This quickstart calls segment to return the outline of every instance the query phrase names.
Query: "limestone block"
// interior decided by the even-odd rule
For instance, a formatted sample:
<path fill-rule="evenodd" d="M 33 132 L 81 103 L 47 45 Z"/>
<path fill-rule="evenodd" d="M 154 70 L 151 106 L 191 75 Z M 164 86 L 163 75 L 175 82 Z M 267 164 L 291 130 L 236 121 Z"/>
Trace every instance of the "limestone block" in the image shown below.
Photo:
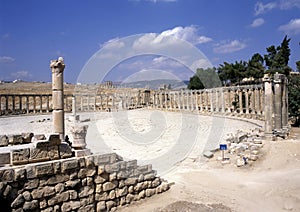
<path fill-rule="evenodd" d="M 133 169 L 137 168 L 137 160 L 131 160 L 133 161 L 128 161 L 126 164 L 126 169 Z"/>
<path fill-rule="evenodd" d="M 128 203 L 128 204 L 132 202 L 134 199 L 134 195 L 132 194 L 127 194 L 126 199 L 126 203 Z"/>
<path fill-rule="evenodd" d="M 61 90 L 54 90 L 56 91 L 52 91 L 52 101 L 53 107 L 52 105 L 53 110 L 62 110 L 64 107 L 64 98 L 63 91 Z"/>
<path fill-rule="evenodd" d="M 31 190 L 37 188 L 39 184 L 39 179 L 34 179 L 30 180 L 29 179 L 26 183 L 25 181 L 24 188 L 24 189 Z"/>
<path fill-rule="evenodd" d="M 128 187 L 128 193 L 130 193 L 130 194 L 134 192 L 134 185 L 133 187 L 132 185 Z"/>
<path fill-rule="evenodd" d="M 135 185 L 137 183 L 138 179 L 133 177 L 129 178 L 128 177 L 125 181 L 125 185 L 128 185 L 126 186 L 131 185 Z"/>
<path fill-rule="evenodd" d="M 116 202 L 111 200 L 109 201 L 107 201 L 106 204 L 107 211 L 110 211 L 112 207 L 115 207 L 116 206 Z"/>
<path fill-rule="evenodd" d="M 53 195 L 54 193 L 55 195 L 55 187 L 51 186 L 44 186 L 42 189 L 43 197 L 48 197 Z M 49 202 L 48 203 L 49 205 Z"/>
<path fill-rule="evenodd" d="M 138 197 L 140 199 L 141 199 L 145 198 L 146 194 L 145 190 L 143 190 L 139 192 Z"/>
<path fill-rule="evenodd" d="M 117 174 L 117 179 L 124 179 L 128 178 L 130 174 L 129 173 L 128 171 L 119 171 Z"/>
<path fill-rule="evenodd" d="M 22 167 L 23 168 L 15 168 L 15 177 L 14 175 L 15 179 L 14 180 L 16 181 L 25 179 L 26 177 L 26 169 Z"/>
<path fill-rule="evenodd" d="M 153 196 L 156 192 L 156 189 L 146 189 L 146 192 L 145 193 L 147 197 Z"/>
<path fill-rule="evenodd" d="M 46 199 L 42 199 L 44 200 L 40 200 L 39 204 L 39 208 L 42 209 L 46 208 L 48 205 Z"/>
<path fill-rule="evenodd" d="M 121 197 L 119 202 L 120 203 L 118 204 L 122 206 L 126 204 L 126 197 Z"/>
<path fill-rule="evenodd" d="M 103 184 L 103 191 L 108 191 L 113 189 L 117 187 L 118 183 L 119 182 L 115 181 L 113 182 L 107 182 Z"/>
<path fill-rule="evenodd" d="M 31 194 L 34 200 L 35 199 L 41 199 L 43 196 L 43 191 L 44 191 L 42 187 L 39 187 L 37 188 L 33 190 L 32 190 Z M 54 187 L 53 190 L 54 192 Z"/>
<path fill-rule="evenodd" d="M 103 190 L 102 184 L 98 184 L 97 183 L 95 192 L 98 193 L 102 192 Z"/>
<path fill-rule="evenodd" d="M 92 169 L 91 168 L 89 169 L 85 168 L 81 168 L 78 173 L 78 178 L 82 178 L 94 176 L 96 173 L 96 168 Z"/>
<path fill-rule="evenodd" d="M 22 194 L 25 200 L 27 201 L 31 201 L 32 199 L 31 193 L 28 191 L 24 191 Z"/>
<path fill-rule="evenodd" d="M 30 150 L 29 148 L 25 148 L 25 149 L 12 150 L 11 153 L 11 164 L 16 165 L 21 164 L 25 164 L 29 162 Z"/>
<path fill-rule="evenodd" d="M 87 211 L 93 212 L 94 210 L 94 204 L 88 204 L 90 205 L 85 205 L 79 208 L 78 211 L 79 212 L 89 212 Z"/>
<path fill-rule="evenodd" d="M 160 185 L 161 183 L 161 179 L 157 177 L 157 178 L 154 179 L 151 184 L 151 187 L 156 187 Z"/>
<path fill-rule="evenodd" d="M 125 181 L 123 180 L 119 180 L 119 186 L 117 187 L 122 188 L 125 186 Z"/>
<path fill-rule="evenodd" d="M 0 164 L 10 164 L 11 160 L 11 154 L 9 153 L 0 153 Z"/>
<path fill-rule="evenodd" d="M 140 174 L 138 178 L 138 182 L 140 182 L 144 181 L 144 175 L 142 174 Z"/>
<path fill-rule="evenodd" d="M 117 180 L 117 174 L 115 171 L 114 173 L 110 173 L 109 176 L 109 181 L 112 181 Z"/>
<path fill-rule="evenodd" d="M 95 200 L 98 201 L 104 201 L 108 200 L 109 196 L 108 198 L 108 193 L 106 192 L 102 192 L 100 193 L 96 193 L 95 196 Z"/>
<path fill-rule="evenodd" d="M 137 167 L 137 171 L 141 173 L 141 174 L 145 174 L 151 172 L 152 170 L 152 164 L 150 164 L 146 165 Z"/>
<path fill-rule="evenodd" d="M 36 162 L 45 161 L 49 160 L 48 153 L 48 148 L 46 147 L 41 147 L 39 148 L 31 148 L 30 151 L 30 155 L 29 162 Z"/>
<path fill-rule="evenodd" d="M 70 188 L 74 188 L 78 186 L 79 186 L 80 182 L 81 182 L 80 179 L 75 179 L 77 180 L 70 180 L 65 182 L 65 187 Z"/>
<path fill-rule="evenodd" d="M 61 207 L 61 209 L 63 212 L 66 211 L 72 211 L 78 209 L 80 206 L 80 201 L 71 201 L 67 202 L 64 202 Z"/>
<path fill-rule="evenodd" d="M 105 201 L 101 201 L 97 203 L 97 212 L 106 211 L 106 206 Z"/>
<path fill-rule="evenodd" d="M 32 141 L 45 140 L 46 138 L 44 134 L 35 134 L 32 139 Z"/>
<path fill-rule="evenodd" d="M 58 174 L 54 175 L 50 177 L 46 180 L 44 184 L 47 185 L 55 185 L 59 183 L 64 183 L 69 180 L 69 175 L 65 174 Z M 40 180 L 40 187 L 42 184 L 42 180 Z"/>
<path fill-rule="evenodd" d="M 128 188 L 126 185 L 125 187 L 116 189 L 116 197 L 120 197 L 124 196 L 128 194 Z"/>
<path fill-rule="evenodd" d="M 53 172 L 53 167 L 51 163 L 46 163 L 48 164 L 40 164 L 36 165 L 36 176 L 39 177 L 47 175 L 51 175 L 55 172 Z"/>
<path fill-rule="evenodd" d="M 23 143 L 23 139 L 22 135 L 8 135 L 9 143 L 10 144 L 12 145 L 21 144 Z"/>
<path fill-rule="evenodd" d="M 144 176 L 144 180 L 146 180 L 146 181 L 155 179 L 156 175 L 156 171 L 153 170 L 151 173 L 147 174 Z"/>
<path fill-rule="evenodd" d="M 64 142 L 60 144 L 59 147 L 59 154 L 60 158 L 67 158 L 72 157 L 72 151 L 71 147 L 66 143 Z"/>
<path fill-rule="evenodd" d="M 59 204 L 59 203 L 68 201 L 69 199 L 69 195 L 68 191 L 64 191 L 66 192 L 63 192 L 59 194 L 54 195 L 53 197 L 48 200 L 48 205 L 52 206 L 53 205 Z"/>
<path fill-rule="evenodd" d="M 58 193 L 62 193 L 64 191 L 65 187 L 63 183 L 57 183 L 59 184 L 55 185 L 55 192 Z"/>
<path fill-rule="evenodd" d="M 78 163 L 77 159 L 71 159 L 63 161 L 62 161 L 61 165 L 61 169 L 62 173 L 65 173 L 66 171 L 78 168 Z"/>
<path fill-rule="evenodd" d="M 59 151 L 58 153 L 59 149 L 58 146 L 51 146 L 47 148 L 47 158 L 50 160 L 55 160 L 59 159 Z"/>
<path fill-rule="evenodd" d="M 111 162 L 111 155 L 113 154 L 105 154 L 103 155 L 95 155 L 94 158 L 94 162 L 96 166 L 102 165 L 105 164 L 110 164 Z"/>
<path fill-rule="evenodd" d="M 81 187 L 79 192 L 78 195 L 79 198 L 86 197 L 92 194 L 93 194 L 94 190 L 94 187 L 92 186 L 83 186 L 85 187 Z"/>
<path fill-rule="evenodd" d="M 94 182 L 97 184 L 103 183 L 107 181 L 108 181 L 109 177 L 110 176 L 106 173 L 102 173 L 104 174 L 98 175 L 95 177 Z"/>
<path fill-rule="evenodd" d="M 118 172 L 120 169 L 120 165 L 118 161 L 117 163 L 105 165 L 105 171 L 108 173 Z"/>
<path fill-rule="evenodd" d="M 34 209 L 38 209 L 39 206 L 38 201 L 39 200 L 33 200 L 29 202 L 25 202 L 23 206 L 23 210 L 26 211 L 33 211 Z"/>
<path fill-rule="evenodd" d="M 116 194 L 115 190 L 111 190 L 109 193 L 109 199 L 113 200 L 114 199 L 116 198 Z"/>
<path fill-rule="evenodd" d="M 63 90 L 63 72 L 58 72 L 59 71 L 55 72 L 52 72 L 52 90 Z"/>
<path fill-rule="evenodd" d="M 9 142 L 9 140 L 7 136 L 5 135 L 1 135 L 0 138 L 0 147 L 7 146 L 8 146 Z"/>

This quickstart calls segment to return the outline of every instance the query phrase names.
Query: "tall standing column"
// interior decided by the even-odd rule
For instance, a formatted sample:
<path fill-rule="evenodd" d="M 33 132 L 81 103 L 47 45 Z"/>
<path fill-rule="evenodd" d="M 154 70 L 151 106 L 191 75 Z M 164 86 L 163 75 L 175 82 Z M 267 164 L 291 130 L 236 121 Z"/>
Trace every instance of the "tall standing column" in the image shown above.
<path fill-rule="evenodd" d="M 272 85 L 272 81 L 269 75 L 267 74 L 265 74 L 263 79 L 264 85 L 265 94 L 264 95 L 264 103 L 265 123 L 265 137 L 268 139 L 272 139 L 273 135 L 272 130 L 273 132 L 273 122 L 272 118 L 273 110 L 273 98 Z"/>
<path fill-rule="evenodd" d="M 239 98 L 239 113 L 243 113 L 243 109 L 242 94 L 243 94 L 242 89 L 240 89 L 238 90 Z"/>
<path fill-rule="evenodd" d="M 221 95 L 221 112 L 224 113 L 225 113 L 225 98 L 224 94 L 225 90 L 224 89 L 220 89 Z"/>
<path fill-rule="evenodd" d="M 213 89 L 211 89 L 210 92 L 210 112 L 213 112 L 214 111 L 213 104 Z"/>
<path fill-rule="evenodd" d="M 249 114 L 249 94 L 248 89 L 246 89 L 244 90 L 245 96 L 245 102 L 246 114 Z"/>
<path fill-rule="evenodd" d="M 276 73 L 274 76 L 274 92 L 275 100 L 274 117 L 274 127 L 276 131 L 281 131 L 282 127 L 282 86 L 282 74 L 280 74 Z"/>
<path fill-rule="evenodd" d="M 284 76 L 282 82 L 282 126 L 284 129 L 288 129 L 289 128 L 288 123 L 288 97 L 287 82 L 287 78 L 288 77 Z"/>
<path fill-rule="evenodd" d="M 61 141 L 64 141 L 64 135 L 65 131 L 64 126 L 64 107 L 63 80 L 63 73 L 65 66 L 64 61 L 62 57 L 59 57 L 58 60 L 51 60 L 50 67 L 52 70 L 52 91 L 53 111 L 53 118 L 54 132 L 59 134 L 60 136 Z"/>

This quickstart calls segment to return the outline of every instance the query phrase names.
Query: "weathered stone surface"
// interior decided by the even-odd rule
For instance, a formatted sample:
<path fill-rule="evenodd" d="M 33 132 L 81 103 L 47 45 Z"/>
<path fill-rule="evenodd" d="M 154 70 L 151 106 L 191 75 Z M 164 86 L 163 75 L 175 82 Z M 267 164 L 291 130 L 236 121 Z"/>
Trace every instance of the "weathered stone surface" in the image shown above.
<path fill-rule="evenodd" d="M 75 180 L 66 181 L 65 183 L 65 187 L 69 188 L 73 188 L 80 185 L 81 182 L 80 179 L 77 179 Z"/>
<path fill-rule="evenodd" d="M 146 192 L 145 193 L 147 197 L 149 197 L 155 194 L 156 193 L 156 189 L 146 189 Z"/>
<path fill-rule="evenodd" d="M 84 198 L 80 198 L 80 202 L 81 206 L 83 206 L 94 203 L 94 194 L 92 194 Z"/>
<path fill-rule="evenodd" d="M 78 209 L 78 212 L 94 212 L 95 210 L 94 209 L 94 205 L 92 204 L 87 205 L 83 206 Z"/>
<path fill-rule="evenodd" d="M 39 184 L 39 180 L 37 179 L 33 179 L 28 181 L 24 184 L 24 188 L 29 190 L 37 188 Z"/>
<path fill-rule="evenodd" d="M 22 135 L 21 135 L 23 139 L 23 143 L 30 143 L 34 135 L 35 134 L 28 132 L 30 133 L 22 133 Z"/>
<path fill-rule="evenodd" d="M 64 192 L 63 192 L 59 194 L 57 194 L 48 200 L 48 205 L 51 206 L 55 205 L 59 203 L 68 201 L 69 199 L 69 193 L 70 192 L 66 191 Z"/>
<path fill-rule="evenodd" d="M 116 198 L 116 194 L 115 190 L 111 190 L 109 193 L 109 199 L 113 200 L 114 199 Z"/>
<path fill-rule="evenodd" d="M 17 168 L 15 169 L 15 173 L 14 180 L 16 181 L 25 179 L 26 175 L 26 169 L 24 168 Z"/>
<path fill-rule="evenodd" d="M 106 182 L 109 178 L 109 175 L 104 173 L 104 174 L 96 176 L 94 182 L 97 184 Z"/>
<path fill-rule="evenodd" d="M 24 191 L 22 194 L 25 200 L 27 201 L 31 201 L 32 199 L 31 193 L 28 191 Z"/>
<path fill-rule="evenodd" d="M 0 164 L 10 164 L 11 160 L 11 153 L 0 153 Z"/>
<path fill-rule="evenodd" d="M 1 135 L 0 138 L 0 147 L 7 146 L 8 146 L 9 142 L 9 140 L 7 136 L 5 135 Z"/>
<path fill-rule="evenodd" d="M 125 181 L 125 185 L 135 185 L 137 183 L 138 179 L 136 178 L 130 177 L 132 178 L 127 178 Z"/>
<path fill-rule="evenodd" d="M 127 194 L 126 199 L 126 203 L 131 203 L 134 199 L 134 195 L 132 194 Z"/>
<path fill-rule="evenodd" d="M 55 191 L 56 193 L 60 193 L 64 191 L 65 187 L 66 186 L 62 183 L 57 183 L 59 184 L 55 185 Z"/>
<path fill-rule="evenodd" d="M 46 199 L 42 199 L 44 200 L 40 200 L 39 204 L 39 208 L 42 209 L 46 208 L 48 205 Z M 53 209 L 52 208 L 52 210 L 53 210 Z"/>
<path fill-rule="evenodd" d="M 36 209 L 39 207 L 38 201 L 37 200 L 33 200 L 29 202 L 25 202 L 23 206 L 23 208 L 26 212 L 26 210 L 29 211 Z"/>
<path fill-rule="evenodd" d="M 91 169 L 93 168 L 86 169 L 88 168 L 83 168 L 79 170 L 78 174 L 78 178 L 82 178 L 94 176 L 96 174 L 96 170 L 95 168 Z"/>
<path fill-rule="evenodd" d="M 15 165 L 21 164 L 25 164 L 28 163 L 30 154 L 30 149 L 28 148 L 25 148 L 23 149 L 12 150 L 11 153 L 11 163 Z"/>
<path fill-rule="evenodd" d="M 45 183 L 47 185 L 55 185 L 59 183 L 63 183 L 67 181 L 69 178 L 70 177 L 66 174 L 57 174 L 53 176 L 48 179 Z"/>
<path fill-rule="evenodd" d="M 16 208 L 22 205 L 25 201 L 25 200 L 22 194 L 19 194 L 15 200 L 11 203 L 11 207 L 14 208 Z"/>
<path fill-rule="evenodd" d="M 108 198 L 108 193 L 106 192 L 102 192 L 100 193 L 96 193 L 95 198 L 96 201 L 103 201 L 108 200 L 109 196 Z"/>
<path fill-rule="evenodd" d="M 137 168 L 137 160 L 131 160 L 133 161 L 128 161 L 126 164 L 126 169 L 133 169 Z"/>
<path fill-rule="evenodd" d="M 106 203 L 106 207 L 109 212 L 111 209 L 111 208 L 116 206 L 116 202 L 114 201 L 107 201 Z"/>
<path fill-rule="evenodd" d="M 108 191 L 113 189 L 117 187 L 118 184 L 116 180 L 115 182 L 107 182 L 103 184 L 103 191 Z"/>
<path fill-rule="evenodd" d="M 9 143 L 10 144 L 14 145 L 18 144 L 22 144 L 23 142 L 23 140 L 22 135 L 8 135 Z"/>
<path fill-rule="evenodd" d="M 0 172 L 0 181 L 6 182 L 10 182 L 14 180 L 14 170 L 9 168 L 10 169 L 1 169 Z"/>
<path fill-rule="evenodd" d="M 75 210 L 79 208 L 80 206 L 80 201 L 70 201 L 68 202 L 64 202 L 61 207 L 62 212 L 65 212 Z"/>
<path fill-rule="evenodd" d="M 61 164 L 61 169 L 62 173 L 65 173 L 66 171 L 78 168 L 78 163 L 77 159 L 68 159 L 70 160 L 63 161 Z"/>
<path fill-rule="evenodd" d="M 91 195 L 89 194 L 93 194 L 94 190 L 94 187 L 90 186 L 86 186 L 82 188 L 81 187 L 79 192 L 78 194 L 79 198 L 85 197 Z"/>
<path fill-rule="evenodd" d="M 117 173 L 115 172 L 110 174 L 109 175 L 109 181 L 112 181 L 117 180 Z"/>
<path fill-rule="evenodd" d="M 146 195 L 145 190 L 143 190 L 139 192 L 138 197 L 140 199 L 144 198 Z"/>
<path fill-rule="evenodd" d="M 6 185 L 4 192 L 3 190 L 3 195 L 4 197 L 8 197 L 10 194 L 12 190 L 12 187 L 10 185 Z"/>
<path fill-rule="evenodd" d="M 116 197 L 119 197 L 124 196 L 128 194 L 128 188 L 126 185 L 125 187 L 116 189 Z"/>
<path fill-rule="evenodd" d="M 52 175 L 53 173 L 53 168 L 52 163 L 49 163 L 45 164 L 40 164 L 36 165 L 36 176 L 39 177 L 46 175 Z"/>
<path fill-rule="evenodd" d="M 156 178 L 152 181 L 151 186 L 152 187 L 156 187 L 160 185 L 161 183 L 161 182 L 160 178 Z"/>
<path fill-rule="evenodd" d="M 97 184 L 96 187 L 95 192 L 98 193 L 102 192 L 103 190 L 102 184 Z"/>
<path fill-rule="evenodd" d="M 96 208 L 97 212 L 106 211 L 106 206 L 105 201 L 99 201 L 97 204 L 97 210 Z"/>
<path fill-rule="evenodd" d="M 101 165 L 110 164 L 111 162 L 111 154 L 105 154 L 103 155 L 95 155 L 94 157 L 94 161 L 95 165 L 98 165 L 96 166 Z"/>
<path fill-rule="evenodd" d="M 156 173 L 157 172 L 153 171 L 151 173 L 144 175 L 144 180 L 146 180 L 146 181 L 155 179 L 156 175 Z"/>

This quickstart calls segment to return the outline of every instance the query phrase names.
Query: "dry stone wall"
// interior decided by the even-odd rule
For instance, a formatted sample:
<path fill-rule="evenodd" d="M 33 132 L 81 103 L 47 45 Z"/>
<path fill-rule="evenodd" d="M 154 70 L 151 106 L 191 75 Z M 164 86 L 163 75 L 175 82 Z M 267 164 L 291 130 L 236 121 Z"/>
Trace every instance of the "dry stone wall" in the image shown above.
<path fill-rule="evenodd" d="M 153 170 L 151 165 L 138 166 L 136 160 L 130 161 L 124 161 L 118 154 L 107 154 L 105 155 L 92 155 L 84 157 L 64 159 L 33 164 L 29 164 L 22 166 L 6 167 L 0 168 L 0 204 L 2 208 L 15 211 L 109 211 L 130 203 L 165 191 L 169 189 L 169 184 L 159 177 L 156 176 L 156 171 Z"/>

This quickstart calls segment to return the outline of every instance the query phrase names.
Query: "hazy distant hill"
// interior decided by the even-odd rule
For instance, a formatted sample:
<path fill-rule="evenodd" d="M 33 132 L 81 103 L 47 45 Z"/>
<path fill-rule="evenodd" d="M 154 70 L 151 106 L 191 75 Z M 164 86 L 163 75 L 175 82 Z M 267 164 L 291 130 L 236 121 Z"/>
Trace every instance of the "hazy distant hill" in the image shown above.
<path fill-rule="evenodd" d="M 165 84 L 167 86 L 171 85 L 171 89 L 177 90 L 175 89 L 187 88 L 188 82 L 188 81 L 170 80 L 162 79 L 160 80 L 152 80 L 146 81 L 148 80 L 132 82 L 124 83 L 115 83 L 113 84 L 117 84 L 118 87 L 137 88 L 143 88 L 157 90 L 155 89 L 163 88 Z"/>

